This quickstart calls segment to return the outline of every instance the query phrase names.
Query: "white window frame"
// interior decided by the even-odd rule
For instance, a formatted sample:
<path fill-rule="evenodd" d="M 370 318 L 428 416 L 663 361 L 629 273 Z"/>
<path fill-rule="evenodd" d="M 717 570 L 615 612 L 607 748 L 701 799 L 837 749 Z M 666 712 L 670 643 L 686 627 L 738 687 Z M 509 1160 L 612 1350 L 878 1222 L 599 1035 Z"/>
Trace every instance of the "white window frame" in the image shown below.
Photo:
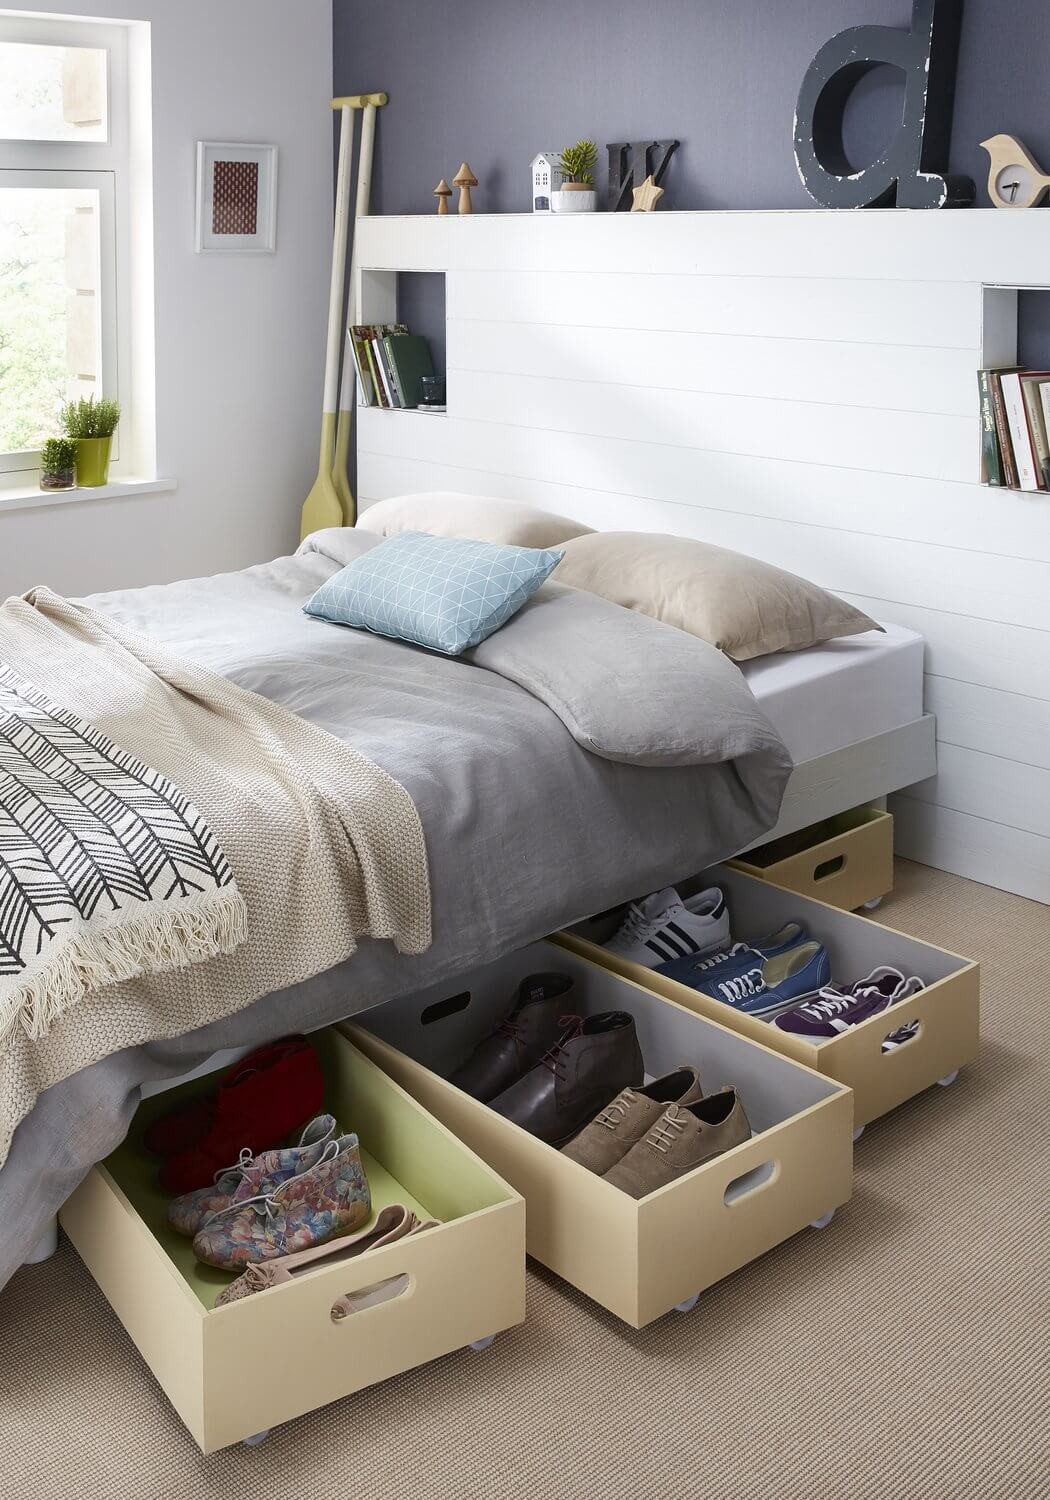
<path fill-rule="evenodd" d="M 0 41 L 101 49 L 107 51 L 107 141 L 29 141 L 0 138 L 0 187 L 77 187 L 99 191 L 101 346 L 101 394 L 119 399 L 122 407 L 121 425 L 127 438 L 135 423 L 131 386 L 130 304 L 128 31 L 125 25 L 0 13 Z M 39 467 L 39 451 L 0 454 L 0 496 L 5 488 L 23 487 Z M 133 442 L 119 443 L 119 428 L 110 470 L 114 481 L 122 478 L 121 447 L 132 452 Z"/>

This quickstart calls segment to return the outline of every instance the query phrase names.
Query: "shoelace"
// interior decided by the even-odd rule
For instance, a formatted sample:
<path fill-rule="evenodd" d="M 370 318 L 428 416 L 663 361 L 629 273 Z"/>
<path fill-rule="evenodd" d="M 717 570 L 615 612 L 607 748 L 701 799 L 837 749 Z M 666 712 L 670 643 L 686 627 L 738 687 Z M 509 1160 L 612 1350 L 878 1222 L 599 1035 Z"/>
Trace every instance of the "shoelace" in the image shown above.
<path fill-rule="evenodd" d="M 239 1153 L 238 1161 L 223 1168 L 213 1174 L 213 1182 L 217 1184 L 226 1174 L 239 1173 L 242 1180 L 247 1174 L 248 1169 L 255 1158 L 255 1155 L 250 1147 L 242 1147 Z"/>
<path fill-rule="evenodd" d="M 289 1188 L 297 1177 L 293 1175 L 268 1192 L 233 1201 L 209 1214 L 202 1224 L 202 1228 L 231 1212 L 238 1212 L 251 1205 L 260 1217 L 275 1218 L 280 1210 L 279 1195 Z M 339 1155 L 338 1141 L 331 1141 L 326 1144 L 320 1157 L 312 1164 L 315 1168 Z"/>
<path fill-rule="evenodd" d="M 740 953 L 747 950 L 747 944 L 740 942 L 736 942 L 728 950 L 696 961 L 693 967 L 698 970 L 707 970 L 715 968 L 725 963 Z"/>
<path fill-rule="evenodd" d="M 636 1097 L 633 1090 L 625 1089 L 616 1098 L 597 1115 L 593 1123 L 614 1130 L 626 1117 L 630 1105 Z"/>
<path fill-rule="evenodd" d="M 664 913 L 660 914 L 656 917 L 646 915 L 638 904 L 632 903 L 616 935 L 617 941 L 643 941 L 657 929 L 664 922 Z"/>
<path fill-rule="evenodd" d="M 761 993 L 766 989 L 761 970 L 756 968 L 737 976 L 733 976 L 717 985 L 724 998 L 731 1003 L 736 1003 Z"/>
<path fill-rule="evenodd" d="M 559 1072 L 559 1064 L 567 1044 L 582 1033 L 583 1025 L 583 1017 L 571 1014 L 559 1017 L 559 1025 L 564 1029 L 558 1041 L 542 1057 L 541 1064 L 545 1066 L 557 1077 L 563 1077 Z"/>
<path fill-rule="evenodd" d="M 684 1128 L 684 1121 L 679 1114 L 665 1113 L 647 1137 L 647 1144 L 654 1150 L 664 1154 L 673 1146 Z"/>

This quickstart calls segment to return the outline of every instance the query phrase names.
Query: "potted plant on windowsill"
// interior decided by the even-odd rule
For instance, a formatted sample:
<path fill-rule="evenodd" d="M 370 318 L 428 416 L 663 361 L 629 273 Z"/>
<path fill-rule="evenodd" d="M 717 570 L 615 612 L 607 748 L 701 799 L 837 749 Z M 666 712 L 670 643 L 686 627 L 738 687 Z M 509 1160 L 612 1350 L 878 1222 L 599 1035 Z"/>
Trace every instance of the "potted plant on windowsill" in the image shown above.
<path fill-rule="evenodd" d="M 62 413 L 62 419 L 67 435 L 76 445 L 76 475 L 78 485 L 88 487 L 104 486 L 108 481 L 112 437 L 120 418 L 121 407 L 117 400 L 106 398 L 96 400 L 92 397 L 86 400 L 82 398 L 65 406 Z"/>
<path fill-rule="evenodd" d="M 592 212 L 597 208 L 597 196 L 594 184 L 594 171 L 597 160 L 597 145 L 594 141 L 582 140 L 563 150 L 558 161 L 564 177 L 559 190 L 551 194 L 551 207 L 554 212 L 569 213 Z"/>
<path fill-rule="evenodd" d="M 77 453 L 76 444 L 68 438 L 50 438 L 44 442 L 41 451 L 39 486 L 42 491 L 62 490 L 75 487 L 75 470 Z"/>

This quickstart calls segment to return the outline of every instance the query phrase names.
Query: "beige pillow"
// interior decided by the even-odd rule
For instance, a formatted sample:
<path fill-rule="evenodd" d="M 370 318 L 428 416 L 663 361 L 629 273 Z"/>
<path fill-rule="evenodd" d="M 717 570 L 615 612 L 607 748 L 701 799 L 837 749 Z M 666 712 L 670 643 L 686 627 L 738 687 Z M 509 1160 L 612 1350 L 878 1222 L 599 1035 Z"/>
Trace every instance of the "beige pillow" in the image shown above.
<path fill-rule="evenodd" d="M 600 532 L 567 541 L 563 559 L 552 575 L 552 581 L 593 592 L 608 600 L 653 617 L 712 643 L 734 660 L 741 661 L 783 650 L 801 649 L 817 643 L 882 627 L 842 600 L 802 578 L 745 555 L 702 542 L 661 534 Z"/>
<path fill-rule="evenodd" d="M 508 500 L 449 492 L 421 492 L 385 499 L 363 510 L 357 522 L 359 528 L 389 536 L 408 531 L 421 531 L 440 536 L 467 538 L 488 542 L 537 548 L 547 548 L 587 533 L 590 529 L 567 518 Z"/>

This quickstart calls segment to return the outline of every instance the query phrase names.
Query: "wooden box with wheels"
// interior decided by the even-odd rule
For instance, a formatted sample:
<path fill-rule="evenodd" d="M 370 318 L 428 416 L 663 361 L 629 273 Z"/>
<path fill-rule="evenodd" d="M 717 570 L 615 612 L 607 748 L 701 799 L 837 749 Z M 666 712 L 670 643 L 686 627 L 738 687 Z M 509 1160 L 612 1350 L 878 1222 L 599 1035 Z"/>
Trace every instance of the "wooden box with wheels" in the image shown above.
<path fill-rule="evenodd" d="M 346 1031 L 363 1050 L 524 1195 L 529 1253 L 635 1328 L 695 1301 L 704 1289 L 810 1224 L 823 1221 L 850 1196 L 852 1178 L 852 1100 L 848 1090 L 733 1032 L 550 942 L 538 943 L 458 979 L 365 1012 Z M 524 975 L 555 970 L 574 979 L 573 1009 L 585 1015 L 620 1009 L 633 1015 L 647 1074 L 657 1077 L 687 1062 L 697 1067 L 709 1093 L 730 1082 L 736 1088 L 753 1132 L 751 1138 L 638 1200 L 447 1082 L 449 1072 L 504 1018 Z"/>
<path fill-rule="evenodd" d="M 210 1083 L 207 1078 L 144 1102 L 122 1147 L 91 1173 L 63 1208 L 61 1224 L 190 1432 L 205 1454 L 235 1442 L 260 1443 L 273 1426 L 405 1370 L 461 1348 L 487 1348 L 497 1333 L 524 1319 L 524 1205 L 518 1194 L 334 1028 L 313 1036 L 326 1076 L 325 1105 L 343 1127 L 358 1132 L 374 1209 L 398 1201 L 440 1224 L 351 1260 L 322 1262 L 286 1283 L 216 1308 L 215 1297 L 232 1277 L 196 1262 L 189 1242 L 166 1224 L 166 1199 L 155 1183 L 156 1162 L 141 1148 L 141 1134 L 155 1113 Z"/>
<path fill-rule="evenodd" d="M 729 865 L 722 864 L 678 886 L 685 893 L 717 884 L 726 893 L 733 939 L 753 942 L 795 920 L 828 949 L 833 981 L 853 983 L 885 964 L 921 979 L 925 987 L 911 997 L 818 1045 L 789 1033 L 666 976 L 614 956 L 600 946 L 619 921 L 615 913 L 600 921 L 584 923 L 558 937 L 568 948 L 734 1029 L 852 1088 L 855 1098 L 855 1139 L 867 1123 L 935 1084 L 947 1085 L 977 1056 L 979 1041 L 979 967 L 975 962 L 848 912 L 760 880 Z"/>
<path fill-rule="evenodd" d="M 751 849 L 729 863 L 732 867 L 781 887 L 846 910 L 875 910 L 893 887 L 893 817 L 878 808 L 860 807 L 827 819 L 811 827 Z"/>

